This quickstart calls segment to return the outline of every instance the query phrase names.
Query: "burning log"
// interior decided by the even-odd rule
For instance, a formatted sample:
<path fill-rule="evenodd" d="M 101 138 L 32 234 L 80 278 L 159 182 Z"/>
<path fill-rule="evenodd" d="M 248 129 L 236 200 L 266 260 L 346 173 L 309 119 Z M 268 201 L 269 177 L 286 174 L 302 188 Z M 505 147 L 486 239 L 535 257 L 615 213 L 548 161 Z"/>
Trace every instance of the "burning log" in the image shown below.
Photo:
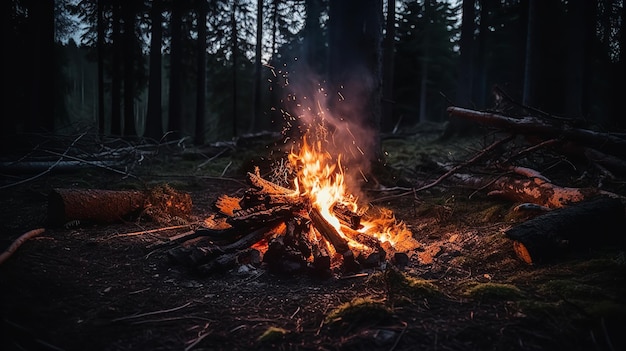
<path fill-rule="evenodd" d="M 316 208 L 312 208 L 309 213 L 309 217 L 314 225 L 314 226 L 326 240 L 328 240 L 334 248 L 338 253 L 343 254 L 349 250 L 348 242 L 341 236 L 331 224 L 326 221 L 320 212 Z"/>
<path fill-rule="evenodd" d="M 625 209 L 623 204 L 619 199 L 601 197 L 595 199 L 584 201 L 565 208 L 556 209 L 534 218 L 508 230 L 505 235 L 513 240 L 514 249 L 518 257 L 529 264 L 546 262 L 572 251 L 578 251 L 602 244 L 611 243 L 617 243 L 624 244 Z"/>
<path fill-rule="evenodd" d="M 332 208 L 333 213 L 338 219 L 349 227 L 353 229 L 358 229 L 360 226 L 361 216 L 355 213 L 348 208 L 344 204 L 336 203 Z"/>
<path fill-rule="evenodd" d="M 342 256 L 344 270 L 348 272 L 359 270 L 359 266 L 355 259 L 354 254 L 349 248 L 348 243 L 326 219 L 322 215 L 316 208 L 312 208 L 309 213 L 309 217 L 314 226 L 326 240 L 328 240 L 338 254 Z"/>
<path fill-rule="evenodd" d="M 288 217 L 294 210 L 293 206 L 286 205 L 268 208 L 264 205 L 260 205 L 260 206 L 242 210 L 235 212 L 233 216 L 228 218 L 227 222 L 234 226 L 240 226 L 253 227 L 275 219 L 283 219 Z"/>

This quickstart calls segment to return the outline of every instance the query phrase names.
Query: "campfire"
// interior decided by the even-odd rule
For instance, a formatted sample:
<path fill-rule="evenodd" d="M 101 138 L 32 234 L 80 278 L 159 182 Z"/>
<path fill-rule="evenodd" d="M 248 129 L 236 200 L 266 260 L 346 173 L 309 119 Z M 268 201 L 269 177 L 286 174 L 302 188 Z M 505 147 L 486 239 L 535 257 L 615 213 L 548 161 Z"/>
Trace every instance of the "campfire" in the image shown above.
<path fill-rule="evenodd" d="M 399 265 L 406 264 L 408 260 L 406 252 L 418 246 L 410 231 L 403 222 L 396 219 L 392 211 L 384 208 L 368 206 L 360 201 L 358 197 L 350 193 L 341 154 L 333 155 L 328 147 L 328 142 L 316 134 L 312 136 L 305 133 L 299 145 L 288 152 L 284 165 L 275 168 L 273 173 L 263 178 L 258 168 L 247 174 L 248 189 L 241 196 L 221 195 L 215 203 L 217 213 L 206 219 L 203 228 L 197 231 L 202 240 L 170 250 L 170 256 L 177 261 L 192 266 L 202 273 L 210 273 L 238 266 L 266 264 L 271 271 L 283 273 L 310 272 L 320 275 L 327 275 L 334 271 L 348 273 L 379 266 L 388 260 Z"/>

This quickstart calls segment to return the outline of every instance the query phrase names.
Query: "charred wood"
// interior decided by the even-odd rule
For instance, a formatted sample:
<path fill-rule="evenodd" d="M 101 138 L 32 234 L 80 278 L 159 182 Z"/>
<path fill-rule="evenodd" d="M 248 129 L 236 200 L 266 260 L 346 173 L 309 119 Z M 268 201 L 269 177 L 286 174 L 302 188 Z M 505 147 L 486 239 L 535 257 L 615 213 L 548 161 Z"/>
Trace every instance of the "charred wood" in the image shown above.
<path fill-rule="evenodd" d="M 259 241 L 265 236 L 272 232 L 276 225 L 267 225 L 255 230 L 245 235 L 235 242 L 225 245 L 194 246 L 189 248 L 187 247 L 177 247 L 168 251 L 168 256 L 174 261 L 190 267 L 197 267 L 225 254 L 230 254 L 250 248 L 254 244 Z"/>
<path fill-rule="evenodd" d="M 353 229 L 360 229 L 361 216 L 355 213 L 348 208 L 344 204 L 336 203 L 332 208 L 333 214 L 342 222 L 349 227 Z"/>
<path fill-rule="evenodd" d="M 274 207 L 267 209 L 261 209 L 266 207 L 262 205 L 258 208 L 243 210 L 235 213 L 233 217 L 229 217 L 226 221 L 234 227 L 242 228 L 240 227 L 252 228 L 257 227 L 260 225 L 265 225 L 266 223 L 287 218 L 293 213 L 293 206 L 289 205 L 283 205 L 281 206 Z"/>

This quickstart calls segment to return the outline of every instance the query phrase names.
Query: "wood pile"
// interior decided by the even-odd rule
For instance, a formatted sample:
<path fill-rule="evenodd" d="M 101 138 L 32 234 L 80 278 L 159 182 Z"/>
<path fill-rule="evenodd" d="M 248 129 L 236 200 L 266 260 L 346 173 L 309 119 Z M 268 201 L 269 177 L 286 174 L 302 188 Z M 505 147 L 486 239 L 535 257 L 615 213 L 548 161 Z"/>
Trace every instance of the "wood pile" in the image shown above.
<path fill-rule="evenodd" d="M 340 232 L 324 218 L 319 209 L 315 208 L 307 197 L 265 179 L 258 174 L 249 172 L 246 177 L 250 186 L 241 197 L 222 195 L 214 204 L 220 215 L 213 217 L 207 227 L 197 230 L 192 239 L 185 237 L 182 243 L 168 252 L 170 258 L 176 262 L 192 268 L 202 274 L 209 274 L 230 269 L 243 264 L 259 265 L 264 262 L 271 272 L 290 274 L 308 272 L 318 276 L 329 276 L 333 271 L 356 272 L 363 268 L 378 266 L 387 259 L 403 261 L 403 253 L 394 251 L 390 244 L 360 231 L 361 221 L 366 215 L 355 213 L 340 204 L 335 204 L 332 210 L 341 223 Z"/>

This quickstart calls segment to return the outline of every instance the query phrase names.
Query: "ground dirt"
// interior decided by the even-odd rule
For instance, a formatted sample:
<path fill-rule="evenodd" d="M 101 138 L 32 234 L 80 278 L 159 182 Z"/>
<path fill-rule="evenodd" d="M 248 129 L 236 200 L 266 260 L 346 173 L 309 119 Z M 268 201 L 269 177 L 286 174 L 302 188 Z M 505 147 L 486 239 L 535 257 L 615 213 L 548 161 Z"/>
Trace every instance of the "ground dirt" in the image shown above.
<path fill-rule="evenodd" d="M 365 191 L 371 199 L 386 197 L 375 205 L 386 207 L 409 226 L 420 247 L 407 253 L 410 258 L 407 267 L 396 268 L 391 264 L 353 274 L 336 273 L 325 279 L 302 273 L 289 276 L 273 274 L 263 266 L 239 268 L 204 277 L 172 262 L 160 244 L 192 228 L 179 223 L 163 224 L 141 218 L 110 224 L 71 222 L 59 227 L 46 227 L 47 195 L 55 187 L 72 188 L 133 189 L 165 183 L 192 196 L 194 218 L 201 219 L 215 213 L 213 203 L 222 194 L 240 194 L 246 187 L 244 175 L 267 149 L 250 147 L 227 152 L 211 160 L 213 170 L 197 171 L 208 160 L 168 156 L 158 161 L 137 166 L 130 172 L 142 181 L 99 167 L 49 172 L 23 182 L 34 174 L 3 175 L 0 249 L 4 249 L 23 232 L 45 226 L 47 231 L 23 244 L 7 261 L 0 265 L 1 350 L 617 350 L 626 348 L 626 260 L 623 247 L 597 245 L 545 264 L 529 266 L 516 256 L 511 242 L 504 234 L 507 229 L 535 215 L 513 212 L 516 203 L 488 196 L 479 189 L 466 189 L 445 183 L 414 195 L 373 187 Z M 443 173 L 429 172 L 427 159 L 448 158 L 454 150 L 475 151 L 479 149 L 425 137 L 405 137 L 386 140 L 385 146 L 394 175 L 404 174 L 403 188 L 427 174 L 431 181 Z M 623 182 L 614 181 L 615 190 L 624 193 Z M 180 227 L 165 230 L 168 225 Z"/>

